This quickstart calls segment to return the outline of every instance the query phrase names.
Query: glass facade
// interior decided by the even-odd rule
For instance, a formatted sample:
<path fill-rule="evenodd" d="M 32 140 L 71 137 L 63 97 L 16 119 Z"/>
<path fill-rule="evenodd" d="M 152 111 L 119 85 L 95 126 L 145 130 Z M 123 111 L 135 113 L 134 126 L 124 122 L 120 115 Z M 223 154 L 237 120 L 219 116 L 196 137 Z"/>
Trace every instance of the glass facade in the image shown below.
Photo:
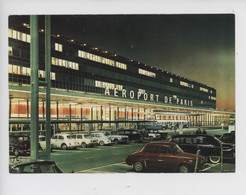
<path fill-rule="evenodd" d="M 168 123 L 173 123 L 182 121 L 187 123 L 192 127 L 200 125 L 206 126 L 219 125 L 222 123 L 228 123 L 233 113 L 221 112 L 215 110 L 216 104 L 216 90 L 212 88 L 193 81 L 181 79 L 179 76 L 144 65 L 114 54 L 113 55 L 88 46 L 62 39 L 60 36 L 52 36 L 51 42 L 53 43 L 51 63 L 51 108 L 52 132 L 81 131 L 86 131 L 90 128 L 94 131 L 110 128 L 123 128 L 127 127 L 134 128 L 137 121 L 143 121 L 164 120 Z M 25 119 L 29 119 L 31 114 L 30 91 L 30 56 L 29 45 L 25 44 L 30 42 L 30 37 L 28 29 L 24 32 L 13 23 L 9 31 L 9 91 L 10 95 L 9 112 L 9 120 Z M 45 78 L 44 57 L 44 42 L 40 40 L 40 51 L 39 78 L 41 80 Z M 45 120 L 46 116 L 45 109 L 45 95 L 40 86 L 39 114 L 39 118 Z M 30 130 L 29 124 L 15 123 L 10 123 L 10 131 L 26 131 Z M 39 130 L 44 130 L 45 126 L 41 122 Z M 87 124 L 93 120 L 92 127 Z M 162 112 L 155 112 L 155 110 L 162 110 Z"/>

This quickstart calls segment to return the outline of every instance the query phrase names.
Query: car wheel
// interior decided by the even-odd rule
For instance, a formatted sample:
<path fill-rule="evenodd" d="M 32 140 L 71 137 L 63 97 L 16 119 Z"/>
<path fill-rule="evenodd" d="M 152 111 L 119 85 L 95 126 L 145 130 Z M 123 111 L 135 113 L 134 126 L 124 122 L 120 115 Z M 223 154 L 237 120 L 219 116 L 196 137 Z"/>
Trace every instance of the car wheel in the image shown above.
<path fill-rule="evenodd" d="M 183 164 L 179 166 L 178 171 L 180 173 L 189 173 L 190 171 L 189 167 L 188 166 L 188 165 Z"/>
<path fill-rule="evenodd" d="M 15 156 L 19 156 L 19 151 L 16 147 L 14 150 L 14 154 Z"/>
<path fill-rule="evenodd" d="M 209 161 L 214 164 L 221 162 L 220 161 L 220 157 L 218 156 L 209 156 Z"/>
<path fill-rule="evenodd" d="M 66 144 L 62 144 L 61 148 L 64 150 L 68 149 L 67 148 L 67 145 Z"/>
<path fill-rule="evenodd" d="M 101 140 L 99 143 L 100 146 L 103 146 L 104 144 L 103 140 L 102 142 Z"/>
<path fill-rule="evenodd" d="M 144 168 L 142 163 L 140 162 L 135 162 L 133 166 L 133 167 L 136 172 L 140 172 L 143 171 Z"/>
<path fill-rule="evenodd" d="M 118 139 L 114 139 L 114 143 L 117 144 L 119 143 Z"/>
<path fill-rule="evenodd" d="M 87 147 L 86 143 L 82 142 L 81 145 L 82 148 L 86 148 Z"/>

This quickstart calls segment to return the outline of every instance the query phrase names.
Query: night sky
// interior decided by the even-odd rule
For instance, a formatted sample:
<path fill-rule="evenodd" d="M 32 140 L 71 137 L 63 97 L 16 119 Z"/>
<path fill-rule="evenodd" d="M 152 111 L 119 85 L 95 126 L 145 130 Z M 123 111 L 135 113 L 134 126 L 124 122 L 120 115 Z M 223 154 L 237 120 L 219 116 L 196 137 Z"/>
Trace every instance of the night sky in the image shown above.
<path fill-rule="evenodd" d="M 92 46 L 107 50 L 111 52 L 167 71 L 209 85 L 217 90 L 217 108 L 220 110 L 235 110 L 235 21 L 234 15 L 228 14 L 204 15 L 95 15 L 51 16 L 52 29 L 52 33 L 59 34 L 69 38 L 77 40 Z"/>

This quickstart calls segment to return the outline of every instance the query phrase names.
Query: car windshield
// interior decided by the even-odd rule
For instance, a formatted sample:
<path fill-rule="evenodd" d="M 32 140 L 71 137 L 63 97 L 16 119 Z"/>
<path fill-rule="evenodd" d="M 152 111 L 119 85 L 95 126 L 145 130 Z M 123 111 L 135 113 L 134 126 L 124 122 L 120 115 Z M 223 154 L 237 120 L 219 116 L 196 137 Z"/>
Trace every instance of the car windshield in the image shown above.
<path fill-rule="evenodd" d="M 70 139 L 74 139 L 75 137 L 74 136 L 76 135 L 68 135 L 67 138 Z"/>
<path fill-rule="evenodd" d="M 84 135 L 85 138 L 93 138 L 89 135 Z"/>
<path fill-rule="evenodd" d="M 175 145 L 172 147 L 172 151 L 174 154 L 183 153 L 183 150 L 177 145 Z"/>
<path fill-rule="evenodd" d="M 217 142 L 222 143 L 222 141 L 216 137 L 213 138 L 217 141 Z"/>

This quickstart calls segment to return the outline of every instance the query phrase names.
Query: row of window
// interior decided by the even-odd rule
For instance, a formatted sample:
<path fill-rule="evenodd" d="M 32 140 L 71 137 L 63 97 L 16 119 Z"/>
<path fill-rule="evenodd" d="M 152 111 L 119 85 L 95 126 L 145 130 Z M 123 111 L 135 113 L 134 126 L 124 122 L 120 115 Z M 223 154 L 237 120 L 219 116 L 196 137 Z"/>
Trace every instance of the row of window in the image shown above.
<path fill-rule="evenodd" d="M 30 43 L 31 40 L 30 35 L 22 32 L 17 31 L 12 29 L 8 29 L 8 37 L 11 38 L 19 40 L 25 42 Z"/>
<path fill-rule="evenodd" d="M 180 81 L 180 85 L 191 88 L 194 88 L 194 85 L 183 81 Z"/>
<path fill-rule="evenodd" d="M 30 76 L 31 73 L 29 72 L 31 71 L 30 68 L 26 67 L 19 66 L 17 65 L 9 64 L 8 71 L 8 73 L 22 75 L 26 76 Z M 39 78 L 45 78 L 45 71 L 41 70 L 38 70 L 38 74 Z M 55 80 L 56 78 L 55 73 L 53 72 L 51 72 L 50 75 L 51 80 Z"/>
<path fill-rule="evenodd" d="M 123 85 L 121 85 L 105 82 L 101 81 L 97 81 L 96 79 L 95 83 L 95 87 L 104 88 L 112 89 L 112 90 L 116 88 L 121 91 L 123 89 Z"/>
<path fill-rule="evenodd" d="M 209 95 L 209 99 L 214 100 L 216 100 L 216 97 L 210 96 Z"/>
<path fill-rule="evenodd" d="M 79 70 L 79 64 L 74 62 L 61 59 L 60 59 L 53 57 L 52 58 L 51 62 L 53 65 L 60 66 L 76 70 Z"/>
<path fill-rule="evenodd" d="M 201 87 L 200 86 L 200 91 L 207 92 L 208 94 L 208 89 Z"/>
<path fill-rule="evenodd" d="M 156 74 L 152 72 L 142 69 L 139 68 L 138 73 L 139 71 L 139 75 L 140 74 L 151 77 L 155 78 L 156 76 Z"/>
<path fill-rule="evenodd" d="M 89 53 L 84 51 L 78 50 L 78 56 L 85 59 L 90 59 L 88 60 L 94 61 L 100 63 L 101 63 L 119 68 L 126 70 L 127 69 L 127 65 L 123 63 L 119 62 L 117 62 L 113 60 L 106 58 L 93 54 Z"/>

